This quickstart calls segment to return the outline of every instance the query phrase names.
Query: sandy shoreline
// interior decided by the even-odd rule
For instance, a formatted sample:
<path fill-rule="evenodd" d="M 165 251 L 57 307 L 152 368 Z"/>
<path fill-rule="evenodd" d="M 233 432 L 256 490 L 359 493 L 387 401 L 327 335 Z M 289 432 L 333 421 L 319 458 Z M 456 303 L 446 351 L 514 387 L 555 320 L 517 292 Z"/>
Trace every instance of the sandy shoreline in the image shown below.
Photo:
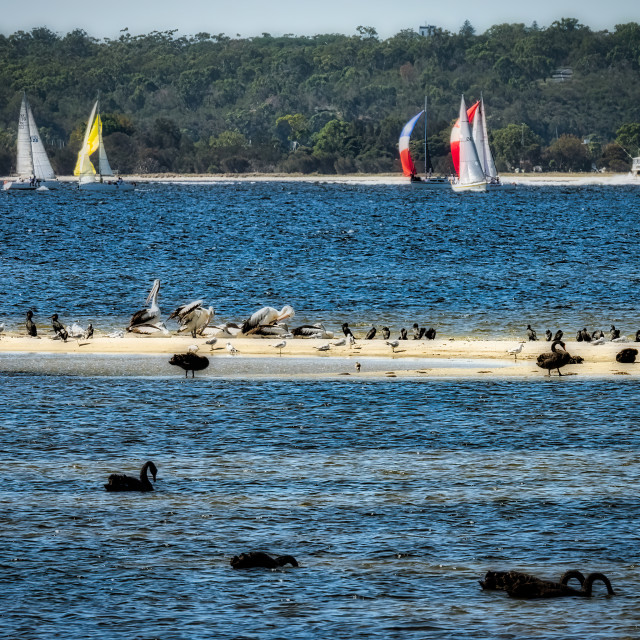
<path fill-rule="evenodd" d="M 199 345 L 199 355 L 206 355 L 213 362 L 219 358 L 233 358 L 239 361 L 245 358 L 308 358 L 320 363 L 327 358 L 346 359 L 352 366 L 345 365 L 345 373 L 361 376 L 381 376 L 380 370 L 367 371 L 367 361 L 383 358 L 385 365 L 383 375 L 445 377 L 509 377 L 544 378 L 548 373 L 536 366 L 536 356 L 551 349 L 548 342 L 527 342 L 516 360 L 506 352 L 517 346 L 518 342 L 503 340 L 467 340 L 461 339 L 411 340 L 401 341 L 394 354 L 384 340 L 360 340 L 352 347 L 332 345 L 337 340 L 300 339 L 287 340 L 281 354 L 274 346 L 279 340 L 250 338 L 220 339 L 212 348 L 205 343 L 205 339 L 180 336 L 161 337 L 129 336 L 121 338 L 95 337 L 90 340 L 69 339 L 66 343 L 44 336 L 37 338 L 8 334 L 0 338 L 0 354 L 16 354 L 64 354 L 82 357 L 94 354 L 138 356 L 183 353 L 193 344 Z M 567 350 L 572 354 L 584 358 L 584 364 L 565 366 L 562 373 L 582 377 L 640 377 L 640 363 L 624 364 L 616 362 L 615 355 L 623 348 L 640 346 L 633 343 L 607 343 L 595 346 L 590 344 L 566 341 Z M 239 353 L 232 356 L 224 346 L 230 341 Z M 417 359 L 421 362 L 413 370 L 406 359 Z M 433 359 L 441 366 L 425 366 L 425 360 Z M 318 351 L 317 347 L 326 344 L 332 344 L 328 351 Z M 355 370 L 355 362 L 361 362 L 362 368 L 358 374 Z"/>

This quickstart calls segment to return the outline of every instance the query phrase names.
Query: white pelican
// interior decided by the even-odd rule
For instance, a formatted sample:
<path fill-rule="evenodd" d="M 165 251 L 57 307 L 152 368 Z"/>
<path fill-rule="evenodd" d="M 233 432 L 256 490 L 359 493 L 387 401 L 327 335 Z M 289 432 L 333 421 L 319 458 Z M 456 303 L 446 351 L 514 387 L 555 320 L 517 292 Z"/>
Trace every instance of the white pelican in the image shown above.
<path fill-rule="evenodd" d="M 157 333 L 161 333 L 164 335 L 170 335 L 170 333 L 167 329 L 163 322 L 159 322 L 155 323 L 146 323 L 135 325 L 128 327 L 127 331 L 144 335 L 151 335 Z"/>
<path fill-rule="evenodd" d="M 272 325 L 278 322 L 295 316 L 295 311 L 291 306 L 286 305 L 279 311 L 272 307 L 265 307 L 255 312 L 246 320 L 242 323 L 242 333 L 246 334 L 252 329 L 260 325 Z"/>
<path fill-rule="evenodd" d="M 251 329 L 244 336 L 270 337 L 288 337 L 293 335 L 289 333 L 288 326 L 283 323 L 282 324 L 270 325 L 259 325 Z"/>
<path fill-rule="evenodd" d="M 237 354 L 238 352 L 238 350 L 229 342 L 227 342 L 226 347 L 226 348 L 232 356 Z"/>
<path fill-rule="evenodd" d="M 399 340 L 394 340 L 392 341 L 386 341 L 386 344 L 392 347 L 392 353 L 394 353 L 396 348 L 400 345 Z"/>
<path fill-rule="evenodd" d="M 238 336 L 241 332 L 240 326 L 234 323 L 226 323 L 225 325 L 219 326 L 205 327 L 200 334 L 205 337 L 212 337 L 210 336 L 229 338 Z"/>
<path fill-rule="evenodd" d="M 282 349 L 287 345 L 285 344 L 287 344 L 285 340 L 283 340 L 279 342 L 271 345 L 274 348 L 279 350 L 279 355 L 281 356 Z"/>
<path fill-rule="evenodd" d="M 160 279 L 155 279 L 149 294 L 146 299 L 146 303 L 150 303 L 150 308 L 141 310 L 134 313 L 130 321 L 129 329 L 137 325 L 151 324 L 160 319 L 161 313 L 157 301 L 160 285 Z"/>
<path fill-rule="evenodd" d="M 213 319 L 215 312 L 211 305 L 208 309 L 202 308 L 202 300 L 198 300 L 177 308 L 169 317 L 169 319 L 176 318 L 179 325 L 178 333 L 189 331 L 194 339 L 197 335 L 201 335 L 203 330 L 208 326 L 209 322 Z"/>
<path fill-rule="evenodd" d="M 517 360 L 517 355 L 522 352 L 523 348 L 523 347 L 525 343 L 521 341 L 518 346 L 512 349 L 508 350 L 507 351 L 508 354 L 513 354 L 514 356 L 514 360 Z"/>

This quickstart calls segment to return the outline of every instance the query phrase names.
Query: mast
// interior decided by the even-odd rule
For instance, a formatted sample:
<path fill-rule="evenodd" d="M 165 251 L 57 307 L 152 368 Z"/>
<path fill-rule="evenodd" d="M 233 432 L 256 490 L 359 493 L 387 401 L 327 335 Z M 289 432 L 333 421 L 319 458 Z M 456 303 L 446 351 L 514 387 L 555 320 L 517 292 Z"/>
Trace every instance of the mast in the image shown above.
<path fill-rule="evenodd" d="M 427 140 L 427 97 L 425 94 L 425 98 L 424 115 L 425 113 L 424 122 L 424 151 L 425 175 L 425 179 L 427 176 L 427 157 L 428 153 Z"/>

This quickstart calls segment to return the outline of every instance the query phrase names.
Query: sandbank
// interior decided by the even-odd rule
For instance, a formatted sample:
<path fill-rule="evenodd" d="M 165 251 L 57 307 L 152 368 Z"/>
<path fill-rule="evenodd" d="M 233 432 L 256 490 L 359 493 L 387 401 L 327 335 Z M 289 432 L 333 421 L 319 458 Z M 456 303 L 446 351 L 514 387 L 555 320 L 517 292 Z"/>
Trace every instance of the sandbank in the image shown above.
<path fill-rule="evenodd" d="M 173 335 L 164 337 L 128 335 L 120 338 L 97 336 L 89 340 L 68 339 L 66 343 L 44 335 L 35 339 L 14 333 L 0 337 L 0 371 L 3 361 L 19 359 L 22 354 L 64 354 L 90 358 L 92 354 L 134 356 L 168 355 L 186 352 L 191 345 L 198 345 L 198 354 L 207 356 L 215 367 L 215 360 L 232 359 L 242 365 L 244 373 L 251 375 L 251 363 L 266 359 L 282 362 L 286 359 L 305 359 L 305 375 L 315 377 L 330 375 L 346 375 L 364 377 L 406 377 L 545 378 L 548 372 L 536 366 L 537 355 L 550 350 L 550 343 L 541 341 L 526 342 L 517 359 L 506 352 L 519 344 L 512 340 L 446 339 L 402 341 L 394 351 L 383 339 L 359 340 L 351 347 L 333 345 L 338 340 L 289 339 L 282 350 L 275 347 L 278 339 L 248 338 L 219 339 L 215 345 L 206 345 L 206 338 Z M 599 345 L 566 341 L 567 350 L 573 355 L 584 357 L 584 363 L 562 368 L 563 376 L 592 377 L 640 377 L 640 363 L 624 364 L 616 362 L 615 356 L 623 348 L 640 346 L 633 343 L 607 343 Z M 338 358 L 340 366 L 327 373 L 323 364 L 327 358 Z M 225 348 L 228 341 L 238 350 L 234 356 Z M 319 346 L 330 344 L 328 351 L 318 351 Z M 296 367 L 290 362 L 287 369 L 290 374 Z M 356 372 L 356 362 L 360 362 L 361 370 Z M 264 364 L 255 369 L 264 370 Z M 551 377 L 558 377 L 555 370 Z M 169 368 L 177 374 L 179 370 Z"/>

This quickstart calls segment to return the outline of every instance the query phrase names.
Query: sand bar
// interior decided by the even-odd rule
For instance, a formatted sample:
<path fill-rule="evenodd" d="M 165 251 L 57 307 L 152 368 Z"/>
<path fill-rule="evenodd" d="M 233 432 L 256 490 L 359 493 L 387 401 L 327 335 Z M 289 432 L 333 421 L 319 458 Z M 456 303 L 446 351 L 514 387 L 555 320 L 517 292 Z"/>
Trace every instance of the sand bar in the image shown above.
<path fill-rule="evenodd" d="M 516 341 L 460 339 L 411 340 L 401 341 L 394 351 L 383 339 L 358 340 L 354 346 L 334 346 L 337 340 L 289 339 L 282 350 L 273 347 L 280 340 L 260 338 L 221 338 L 212 346 L 206 344 L 206 338 L 192 338 L 188 336 L 127 336 L 120 338 L 97 336 L 89 340 L 69 339 L 66 343 L 46 335 L 36 338 L 15 334 L 3 335 L 0 339 L 0 353 L 4 362 L 14 354 L 18 358 L 20 354 L 66 354 L 80 357 L 101 354 L 136 356 L 162 355 L 186 352 L 191 345 L 197 345 L 199 354 L 208 356 L 214 363 L 216 359 L 271 359 L 302 358 L 319 364 L 327 358 L 340 358 L 339 373 L 343 375 L 402 377 L 410 376 L 427 377 L 514 377 L 537 378 L 545 377 L 548 373 L 536 366 L 537 355 L 550 350 L 550 343 L 542 341 L 527 342 L 516 359 L 506 352 L 518 345 Z M 598 345 L 565 340 L 567 349 L 571 354 L 585 359 L 583 364 L 564 366 L 562 373 L 580 377 L 640 377 L 640 363 L 624 364 L 616 362 L 615 356 L 623 348 L 640 346 L 633 343 L 607 343 Z M 234 356 L 225 347 L 228 341 L 238 350 Z M 330 344 L 328 351 L 318 351 L 319 346 Z M 360 373 L 355 370 L 355 362 L 361 362 Z M 325 375 L 318 366 L 318 377 Z M 250 371 L 245 360 L 245 372 Z M 375 361 L 375 367 L 367 365 Z"/>

